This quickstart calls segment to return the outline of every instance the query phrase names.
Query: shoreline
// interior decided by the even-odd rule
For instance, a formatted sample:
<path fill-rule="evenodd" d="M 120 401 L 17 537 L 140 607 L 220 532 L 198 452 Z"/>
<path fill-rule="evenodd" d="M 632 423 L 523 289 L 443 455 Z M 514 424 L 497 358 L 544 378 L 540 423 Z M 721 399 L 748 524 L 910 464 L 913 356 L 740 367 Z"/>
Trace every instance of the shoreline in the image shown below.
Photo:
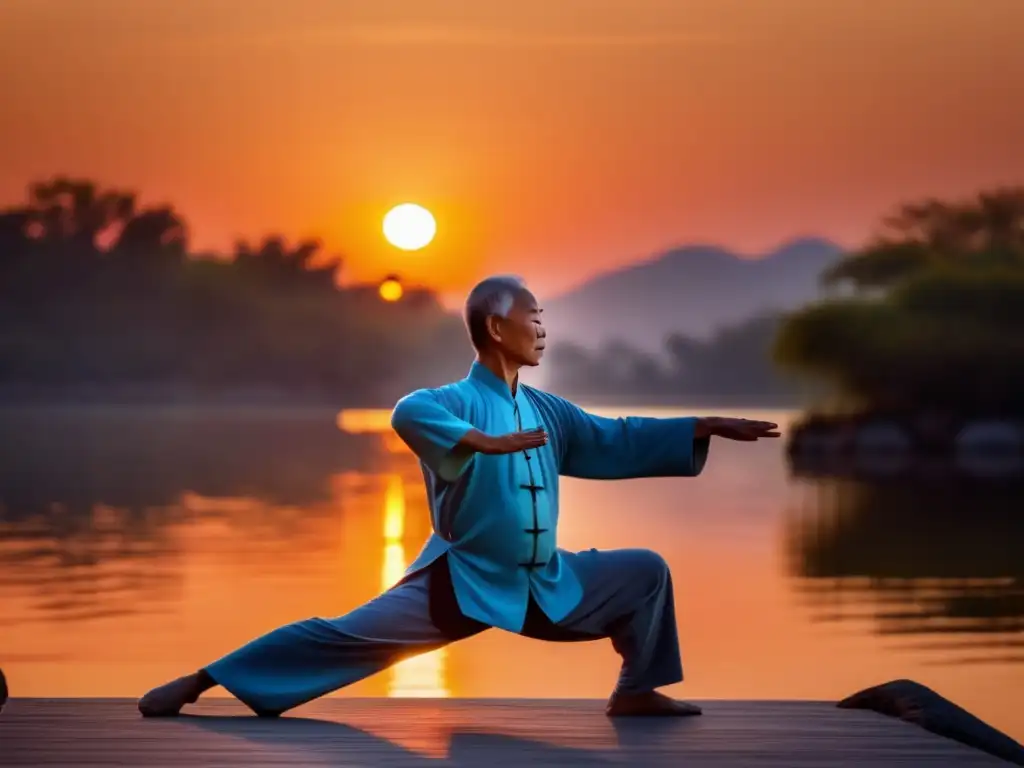
<path fill-rule="evenodd" d="M 806 414 L 791 426 L 786 445 L 787 458 L 794 475 L 808 477 L 847 477 L 851 479 L 910 479 L 935 478 L 946 474 L 992 480 L 1024 478 L 1024 419 L 1009 417 L 974 417 L 963 415 L 925 413 L 887 414 L 866 412 L 841 415 Z"/>

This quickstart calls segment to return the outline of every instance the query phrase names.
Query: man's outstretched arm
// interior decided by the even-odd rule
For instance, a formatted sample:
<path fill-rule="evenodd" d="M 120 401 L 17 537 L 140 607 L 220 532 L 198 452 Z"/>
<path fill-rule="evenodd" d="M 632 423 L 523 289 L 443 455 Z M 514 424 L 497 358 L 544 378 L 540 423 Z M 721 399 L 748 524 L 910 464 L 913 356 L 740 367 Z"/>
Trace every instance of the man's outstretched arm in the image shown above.
<path fill-rule="evenodd" d="M 404 443 L 437 475 L 448 482 L 454 481 L 467 469 L 476 453 L 501 454 L 539 447 L 547 442 L 547 434 L 541 429 L 496 436 L 488 435 L 476 429 L 468 422 L 454 415 L 432 390 L 419 390 L 402 398 L 392 412 L 391 424 Z"/>
<path fill-rule="evenodd" d="M 778 436 L 773 423 L 714 417 L 682 417 L 660 418 L 634 416 L 614 418 L 596 416 L 561 398 L 545 393 L 537 393 L 537 403 L 555 434 L 561 474 L 588 479 L 621 479 L 666 476 L 695 476 L 701 473 L 707 460 L 711 437 L 716 435 L 739 441 Z"/>
<path fill-rule="evenodd" d="M 699 417 L 656 418 L 631 416 L 614 418 L 601 417 L 574 406 L 567 410 L 568 424 L 563 433 L 566 438 L 560 473 L 569 476 L 592 479 L 622 479 L 665 476 L 690 477 L 700 475 L 706 463 L 710 445 L 710 435 Z"/>

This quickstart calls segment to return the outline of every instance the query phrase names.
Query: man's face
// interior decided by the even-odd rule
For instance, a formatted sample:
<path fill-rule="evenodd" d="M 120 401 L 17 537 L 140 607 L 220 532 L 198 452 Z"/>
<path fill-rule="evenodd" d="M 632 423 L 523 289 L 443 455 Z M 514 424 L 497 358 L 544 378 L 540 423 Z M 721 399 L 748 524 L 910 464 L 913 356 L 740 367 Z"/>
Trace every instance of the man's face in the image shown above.
<path fill-rule="evenodd" d="M 531 366 L 538 366 L 546 345 L 546 336 L 541 317 L 542 311 L 533 295 L 524 291 L 517 299 L 509 313 L 507 318 L 493 318 L 492 336 L 507 357 L 520 365 Z"/>

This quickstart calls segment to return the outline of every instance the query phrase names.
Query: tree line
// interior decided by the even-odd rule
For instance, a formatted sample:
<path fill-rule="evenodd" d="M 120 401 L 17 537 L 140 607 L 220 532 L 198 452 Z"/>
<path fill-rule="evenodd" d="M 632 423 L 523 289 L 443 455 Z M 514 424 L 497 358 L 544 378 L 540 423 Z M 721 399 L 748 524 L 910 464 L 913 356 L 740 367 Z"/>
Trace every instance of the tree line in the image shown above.
<path fill-rule="evenodd" d="M 901 411 L 927 409 L 994 417 L 1024 412 L 1021 394 L 1024 390 L 1024 188 L 1001 188 L 961 200 L 928 200 L 902 205 L 884 219 L 877 235 L 863 248 L 851 253 L 821 276 L 824 283 L 842 294 L 794 313 L 786 318 L 773 345 L 773 359 L 784 369 L 822 383 L 839 396 L 844 407 Z"/>
<path fill-rule="evenodd" d="M 556 385 L 592 396 L 686 401 L 715 400 L 755 405 L 805 402 L 827 395 L 831 404 L 845 410 L 892 410 L 936 409 L 948 413 L 996 416 L 1024 412 L 1024 237 L 1024 188 L 997 188 L 960 200 L 923 200 L 900 205 L 883 218 L 876 234 L 861 248 L 850 252 L 820 275 L 830 297 L 794 311 L 754 317 L 721 330 L 706 342 L 676 333 L 667 337 L 660 357 L 615 343 L 598 350 L 569 347 L 555 350 Z"/>
<path fill-rule="evenodd" d="M 318 241 L 290 242 L 277 234 L 238 243 L 227 253 L 195 252 L 184 216 L 170 205 L 142 206 L 135 192 L 103 188 L 94 181 L 57 177 L 30 185 L 24 202 L 0 211 L 0 394 L 7 399 L 193 400 L 208 398 L 246 398 L 386 407 L 406 390 L 461 378 L 473 356 L 459 317 L 446 311 L 429 290 L 407 290 L 400 301 L 383 302 L 374 285 L 341 287 L 342 260 L 325 255 Z M 747 404 L 792 404 L 812 394 L 829 393 L 845 406 L 881 408 L 926 407 L 997 414 L 1021 410 L 1018 393 L 1024 390 L 1024 188 L 987 190 L 965 200 L 926 200 L 898 206 L 864 247 L 851 252 L 821 276 L 834 295 L 793 312 L 761 315 L 722 329 L 708 340 L 670 332 L 659 356 L 613 342 L 595 351 L 568 343 L 554 344 L 550 357 L 550 388 L 571 397 L 664 402 L 701 400 Z"/>
<path fill-rule="evenodd" d="M 720 329 L 711 338 L 703 339 L 673 331 L 665 337 L 660 355 L 641 350 L 622 342 L 612 341 L 594 350 L 570 343 L 554 344 L 551 355 L 551 388 L 590 400 L 693 404 L 788 405 L 803 397 L 805 388 L 774 365 L 770 353 L 782 320 L 779 314 L 765 313 Z"/>
<path fill-rule="evenodd" d="M 194 252 L 185 218 L 170 205 L 142 206 L 135 192 L 103 188 L 93 181 L 59 177 L 32 184 L 23 203 L 0 211 L 0 390 L 10 398 L 195 400 L 210 397 L 271 397 L 352 405 L 385 402 L 416 382 L 441 381 L 464 373 L 468 362 L 463 328 L 429 291 L 410 290 L 400 302 L 382 302 L 374 286 L 339 287 L 340 260 L 327 257 L 318 241 L 291 242 L 272 234 L 257 242 L 239 241 L 229 253 Z"/>

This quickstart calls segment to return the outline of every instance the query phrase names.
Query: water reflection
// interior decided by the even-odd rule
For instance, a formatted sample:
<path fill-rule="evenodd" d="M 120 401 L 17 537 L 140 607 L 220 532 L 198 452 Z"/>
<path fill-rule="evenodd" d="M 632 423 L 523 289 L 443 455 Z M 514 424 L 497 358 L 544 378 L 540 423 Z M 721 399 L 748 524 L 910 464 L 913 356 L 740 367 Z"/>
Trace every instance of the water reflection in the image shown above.
<path fill-rule="evenodd" d="M 387 412 L 296 414 L 121 410 L 0 415 L 0 662 L 19 696 L 131 696 L 220 656 L 276 626 L 313 616 L 340 616 L 396 582 L 429 533 L 430 521 L 418 463 L 389 428 Z M 560 539 L 570 549 L 655 546 L 677 574 L 680 627 L 690 677 L 674 694 L 692 697 L 840 697 L 880 679 L 905 676 L 921 679 L 1001 728 L 1024 735 L 1024 721 L 1014 703 L 1024 679 L 1021 591 L 1023 495 L 1006 488 L 940 489 L 892 482 L 890 488 L 835 482 L 791 483 L 780 446 L 722 443 L 700 480 L 650 479 L 611 484 L 565 479 Z M 342 691 L 340 696 L 603 697 L 614 682 L 618 661 L 610 644 L 549 644 L 489 631 L 435 653 L 418 656 Z M 788 543 L 789 562 L 780 557 L 779 541 Z"/>
<path fill-rule="evenodd" d="M 20 622 L 68 622 L 159 612 L 180 599 L 183 529 L 202 523 L 245 530 L 250 537 L 264 529 L 267 541 L 278 541 L 308 522 L 309 511 L 333 498 L 332 474 L 340 467 L 373 471 L 374 452 L 365 450 L 368 438 L 339 432 L 323 413 L 311 418 L 253 418 L 247 414 L 192 414 L 186 411 L 115 410 L 86 412 L 42 410 L 0 414 L 0 591 L 28 596 L 30 607 Z"/>
<path fill-rule="evenodd" d="M 447 649 L 443 648 L 403 660 L 389 670 L 388 695 L 392 697 L 415 697 L 430 698 L 449 697 L 449 691 L 445 678 L 445 658 Z M 400 475 L 390 475 L 386 489 L 384 507 L 384 550 L 381 589 L 386 590 L 400 580 L 407 566 L 404 539 L 406 510 L 405 495 L 405 483 Z"/>
<path fill-rule="evenodd" d="M 787 518 L 786 535 L 792 571 L 800 577 L 798 588 L 818 621 L 848 623 L 869 618 L 876 632 L 903 650 L 926 654 L 935 664 L 1024 663 L 1024 484 L 967 483 L 950 479 L 926 484 L 825 481 L 807 484 L 801 503 Z"/>

